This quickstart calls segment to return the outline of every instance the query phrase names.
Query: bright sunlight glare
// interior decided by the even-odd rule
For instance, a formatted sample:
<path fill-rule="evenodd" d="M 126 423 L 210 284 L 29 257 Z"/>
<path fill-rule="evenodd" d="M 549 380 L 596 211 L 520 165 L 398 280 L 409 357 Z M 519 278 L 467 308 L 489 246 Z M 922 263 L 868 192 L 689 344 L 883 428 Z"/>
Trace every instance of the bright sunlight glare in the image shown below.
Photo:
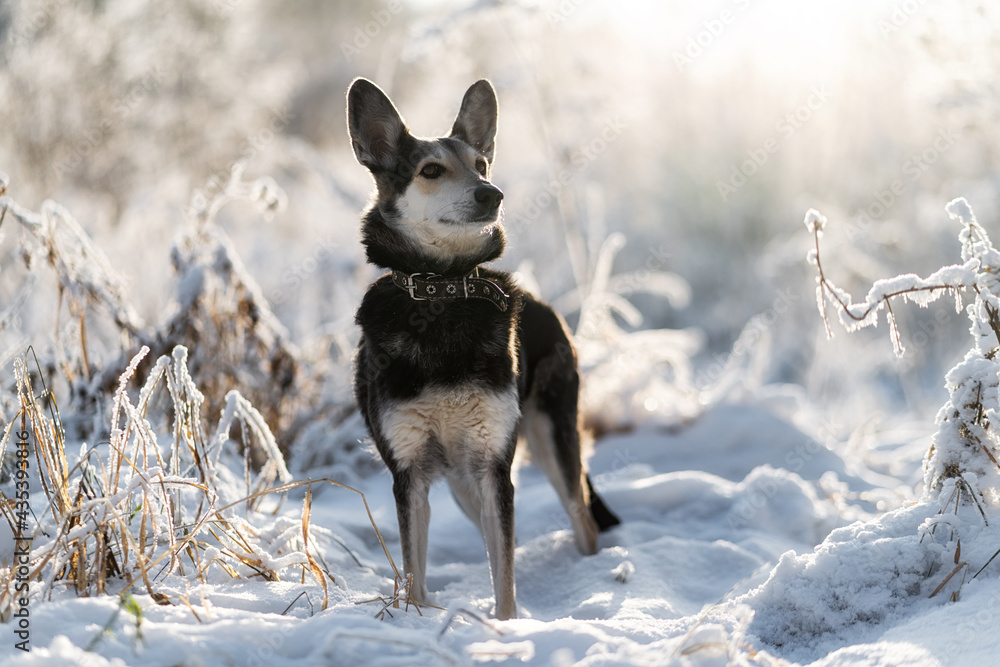
<path fill-rule="evenodd" d="M 727 0 L 709 3 L 665 3 L 652 0 L 635 0 L 621 4 L 615 15 L 625 32 L 656 44 L 676 67 L 696 77 L 713 78 L 736 67 L 750 67 L 768 77 L 776 79 L 797 79 L 835 76 L 849 59 L 858 37 L 874 29 L 872 3 L 865 4 L 860 0 L 760 0 Z"/>

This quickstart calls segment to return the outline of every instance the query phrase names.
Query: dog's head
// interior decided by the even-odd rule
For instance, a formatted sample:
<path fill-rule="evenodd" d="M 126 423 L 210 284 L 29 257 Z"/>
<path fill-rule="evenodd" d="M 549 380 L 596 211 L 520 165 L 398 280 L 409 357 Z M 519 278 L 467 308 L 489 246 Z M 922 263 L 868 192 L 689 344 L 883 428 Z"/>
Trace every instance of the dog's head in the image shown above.
<path fill-rule="evenodd" d="M 446 275 L 466 273 L 482 262 L 491 260 L 503 253 L 505 241 L 500 223 L 503 192 L 489 181 L 495 150 L 498 108 L 494 89 L 488 81 L 482 79 L 468 88 L 449 137 L 423 139 L 412 135 L 390 99 L 373 82 L 360 78 L 353 82 L 347 93 L 347 124 L 355 156 L 371 173 L 377 185 L 376 198 L 364 217 L 362 233 L 369 261 L 380 266 L 411 272 L 430 272 Z"/>

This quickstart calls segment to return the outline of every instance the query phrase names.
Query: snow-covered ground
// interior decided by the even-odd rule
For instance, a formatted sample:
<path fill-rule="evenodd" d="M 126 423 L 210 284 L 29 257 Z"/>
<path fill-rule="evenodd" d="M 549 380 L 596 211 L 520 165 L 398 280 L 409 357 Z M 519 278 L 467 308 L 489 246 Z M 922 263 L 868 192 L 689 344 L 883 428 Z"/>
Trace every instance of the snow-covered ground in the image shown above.
<path fill-rule="evenodd" d="M 612 436 L 598 443 L 592 463 L 595 485 L 624 522 L 601 538 L 597 555 L 579 556 L 557 497 L 536 468 L 521 468 L 516 503 L 518 620 L 499 622 L 490 618 L 492 593 L 482 540 L 441 484 L 433 489 L 428 582 L 437 609 L 390 609 L 380 621 L 374 618 L 384 605 L 371 599 L 392 594 L 393 576 L 358 496 L 333 486 L 316 489 L 311 521 L 325 563 L 335 577 L 326 611 L 321 611 L 322 589 L 312 580 L 233 580 L 217 571 L 205 585 L 167 579 L 155 586 L 170 604 L 158 604 L 137 586 L 134 593 L 142 619 L 120 610 L 117 596 L 79 598 L 67 591 L 31 605 L 31 654 L 14 650 L 9 640 L 0 645 L 5 664 L 254 665 L 290 664 L 457 665 L 504 660 L 531 665 L 724 665 L 728 664 L 909 665 L 991 665 L 1000 643 L 992 629 L 1000 582 L 987 571 L 951 602 L 958 576 L 936 596 L 928 598 L 952 569 L 953 545 L 920 529 L 938 508 L 906 501 L 901 508 L 879 514 L 878 505 L 912 495 L 915 465 L 900 480 L 869 468 L 861 459 L 841 457 L 762 403 L 717 405 L 687 428 Z M 378 525 L 397 562 L 399 553 L 390 478 L 382 473 L 360 483 Z M 949 521 L 978 549 L 960 555 L 977 569 L 1000 543 L 1000 532 L 965 514 Z M 250 521 L 262 527 L 299 522 L 301 504 L 287 501 L 276 517 L 252 513 Z M 899 455 L 913 444 L 884 442 Z"/>

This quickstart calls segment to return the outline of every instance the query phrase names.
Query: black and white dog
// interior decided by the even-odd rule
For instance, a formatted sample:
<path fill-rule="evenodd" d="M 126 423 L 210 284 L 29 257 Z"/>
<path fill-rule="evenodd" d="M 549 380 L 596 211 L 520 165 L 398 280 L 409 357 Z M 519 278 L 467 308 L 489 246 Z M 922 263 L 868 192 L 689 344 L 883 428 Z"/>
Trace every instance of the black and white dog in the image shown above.
<path fill-rule="evenodd" d="M 355 394 L 378 450 L 392 474 L 405 571 L 412 576 L 411 596 L 426 599 L 425 571 L 429 517 L 428 490 L 435 479 L 444 474 L 459 505 L 484 534 L 496 601 L 495 615 L 500 619 L 516 618 L 514 571 L 514 492 L 510 471 L 519 433 L 527 440 L 531 459 L 544 470 L 571 519 L 578 548 L 584 554 L 595 554 L 598 533 L 620 523 L 593 491 L 582 457 L 578 419 L 579 378 L 575 353 L 563 321 L 552 309 L 519 288 L 508 273 L 481 266 L 504 252 L 505 238 L 501 223 L 502 191 L 488 181 L 494 157 L 498 109 L 494 88 L 484 79 L 469 87 L 449 137 L 428 139 L 412 136 L 390 99 L 373 83 L 360 77 L 351 84 L 347 97 L 347 123 L 354 154 L 373 175 L 378 191 L 362 219 L 362 240 L 370 263 L 392 270 L 370 286 L 355 317 L 363 332 L 356 357 Z"/>

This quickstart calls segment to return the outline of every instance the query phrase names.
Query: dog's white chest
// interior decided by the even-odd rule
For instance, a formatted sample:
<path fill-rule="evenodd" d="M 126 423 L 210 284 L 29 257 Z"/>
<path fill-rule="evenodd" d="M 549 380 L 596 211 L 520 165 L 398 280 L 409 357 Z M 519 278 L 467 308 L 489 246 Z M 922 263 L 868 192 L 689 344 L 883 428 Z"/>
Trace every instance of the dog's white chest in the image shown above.
<path fill-rule="evenodd" d="M 460 466 L 498 459 L 505 449 L 520 417 L 519 401 L 514 386 L 500 393 L 481 388 L 465 385 L 452 388 L 426 387 L 418 397 L 388 406 L 382 414 L 381 427 L 397 463 L 404 468 L 423 460 L 429 447 L 442 447 L 446 466 Z"/>

